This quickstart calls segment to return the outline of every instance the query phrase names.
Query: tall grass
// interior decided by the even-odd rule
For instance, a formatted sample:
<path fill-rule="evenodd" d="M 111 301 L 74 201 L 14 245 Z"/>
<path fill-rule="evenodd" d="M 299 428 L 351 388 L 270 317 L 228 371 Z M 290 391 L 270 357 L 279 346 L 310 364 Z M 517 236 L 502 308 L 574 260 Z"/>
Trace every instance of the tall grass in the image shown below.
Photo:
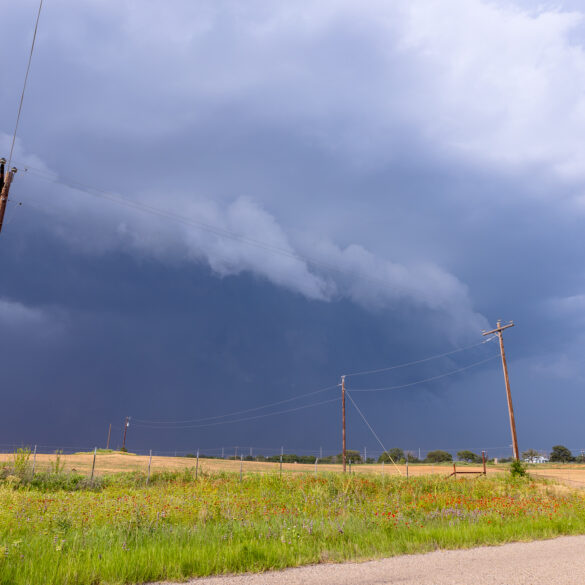
<path fill-rule="evenodd" d="M 521 478 L 504 477 L 469 479 L 374 477 L 327 475 L 254 475 L 239 481 L 239 474 L 200 475 L 196 481 L 191 470 L 181 472 L 152 474 L 148 488 L 143 474 L 121 474 L 105 478 L 100 484 L 82 484 L 82 479 L 56 486 L 53 474 L 37 475 L 34 482 L 0 485 L 0 585 L 135 583 L 228 572 L 255 571 L 313 563 L 429 551 L 438 547 L 455 548 L 585 532 L 585 497 L 580 493 L 559 494 L 544 484 Z"/>

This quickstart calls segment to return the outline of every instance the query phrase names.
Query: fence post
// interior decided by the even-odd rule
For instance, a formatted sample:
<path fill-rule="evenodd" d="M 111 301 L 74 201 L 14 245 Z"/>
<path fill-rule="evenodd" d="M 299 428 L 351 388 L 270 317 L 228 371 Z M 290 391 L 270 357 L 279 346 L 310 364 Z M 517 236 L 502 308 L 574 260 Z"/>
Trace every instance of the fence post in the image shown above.
<path fill-rule="evenodd" d="M 349 474 L 351 474 L 351 469 L 352 461 L 350 458 L 349 463 Z"/>
<path fill-rule="evenodd" d="M 149 483 L 151 471 L 152 452 L 152 450 L 150 450 L 149 453 L 149 458 L 148 471 L 146 483 L 148 485 Z"/>
<path fill-rule="evenodd" d="M 317 466 L 319 458 L 316 458 L 315 463 L 315 475 L 317 475 Z"/>
<path fill-rule="evenodd" d="M 94 447 L 93 461 L 92 465 L 91 476 L 91 480 L 90 480 L 93 484 L 95 466 L 97 450 L 97 447 Z"/>
<path fill-rule="evenodd" d="M 240 482 L 242 482 L 243 476 L 243 454 L 241 454 L 240 465 Z"/>
<path fill-rule="evenodd" d="M 485 451 L 482 451 L 483 470 L 483 474 L 486 475 L 486 455 Z"/>
<path fill-rule="evenodd" d="M 36 461 L 37 445 L 35 445 L 34 448 L 33 459 L 32 472 L 32 476 L 34 477 Z"/>
<path fill-rule="evenodd" d="M 197 449 L 196 458 L 196 469 L 195 478 L 197 481 L 198 476 L 199 458 L 199 449 Z"/>
<path fill-rule="evenodd" d="M 408 452 L 406 455 L 406 477 L 408 480 L 409 476 L 409 467 Z"/>

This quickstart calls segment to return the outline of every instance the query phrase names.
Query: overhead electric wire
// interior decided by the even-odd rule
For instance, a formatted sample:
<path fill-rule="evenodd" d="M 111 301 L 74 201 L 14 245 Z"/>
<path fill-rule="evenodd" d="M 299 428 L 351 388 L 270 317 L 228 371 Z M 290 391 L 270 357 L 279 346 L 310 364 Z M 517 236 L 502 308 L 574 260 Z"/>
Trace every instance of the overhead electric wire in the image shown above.
<path fill-rule="evenodd" d="M 252 420 L 283 414 L 317 406 L 341 400 L 341 397 L 327 400 L 302 406 L 275 412 L 267 413 L 259 415 L 232 420 L 222 421 L 197 425 L 183 425 L 168 427 L 160 427 L 143 424 L 135 424 L 134 426 L 141 428 L 148 428 L 161 430 L 191 428 L 197 428 L 213 426 L 225 424 L 237 423 Z"/>
<path fill-rule="evenodd" d="M 422 359 L 404 363 L 388 367 L 371 370 L 356 372 L 344 375 L 347 377 L 345 378 L 384 372 L 402 368 L 422 363 L 457 353 L 480 346 L 493 340 L 496 337 L 489 337 L 483 341 L 447 352 L 427 357 Z"/>
<path fill-rule="evenodd" d="M 142 424 L 135 424 L 136 427 L 163 430 L 171 430 L 193 428 L 200 428 L 228 424 L 232 424 L 264 418 L 272 416 L 279 415 L 314 407 L 342 400 L 340 396 L 336 398 L 298 407 L 293 408 L 280 411 L 232 420 L 214 422 L 196 425 L 181 425 L 169 427 L 160 427 Z"/>
<path fill-rule="evenodd" d="M 398 466 L 388 452 L 388 451 L 368 421 L 363 413 L 359 408 L 353 399 L 350 393 L 346 389 L 346 394 L 360 415 L 363 420 L 374 436 L 390 460 L 394 465 L 400 474 L 402 475 L 402 472 Z"/>
<path fill-rule="evenodd" d="M 352 388 L 351 392 L 374 392 L 390 390 L 395 390 L 409 387 L 443 378 L 469 369 L 490 361 L 500 356 L 499 353 L 485 359 L 443 374 L 438 375 L 409 383 L 393 386 L 377 388 Z"/>
<path fill-rule="evenodd" d="M 338 385 L 334 385 L 325 388 L 286 399 L 261 406 L 233 412 L 227 414 L 201 418 L 175 421 L 160 421 L 137 419 L 132 417 L 133 422 L 155 425 L 167 425 L 194 423 L 201 422 L 234 416 L 251 412 L 294 401 L 295 400 L 325 392 L 338 387 Z"/>
<path fill-rule="evenodd" d="M 34 50 L 37 34 L 39 21 L 43 4 L 43 0 L 40 0 L 33 36 L 25 77 L 21 94 L 15 126 L 13 134 L 8 163 L 8 168 L 10 168 L 19 124 L 26 90 Z"/>

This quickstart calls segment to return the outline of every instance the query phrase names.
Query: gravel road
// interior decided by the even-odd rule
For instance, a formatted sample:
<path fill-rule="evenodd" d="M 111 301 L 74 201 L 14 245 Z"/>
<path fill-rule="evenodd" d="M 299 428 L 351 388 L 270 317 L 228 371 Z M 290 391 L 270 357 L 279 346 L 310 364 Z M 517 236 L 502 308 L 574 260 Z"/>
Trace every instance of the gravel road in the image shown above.
<path fill-rule="evenodd" d="M 420 555 L 411 555 L 358 563 L 316 565 L 268 573 L 198 579 L 187 582 L 194 585 L 422 585 L 585 585 L 585 536 L 572 536 L 550 540 L 453 551 L 438 551 Z"/>

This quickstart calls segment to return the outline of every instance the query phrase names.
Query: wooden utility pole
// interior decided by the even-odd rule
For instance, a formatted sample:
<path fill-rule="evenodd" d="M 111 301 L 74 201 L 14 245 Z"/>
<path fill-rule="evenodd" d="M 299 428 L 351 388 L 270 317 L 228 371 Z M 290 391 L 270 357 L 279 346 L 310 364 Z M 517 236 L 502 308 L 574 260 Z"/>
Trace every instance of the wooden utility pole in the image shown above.
<path fill-rule="evenodd" d="M 122 450 L 125 450 L 125 445 L 127 429 L 128 428 L 130 423 L 129 422 L 130 417 L 127 416 L 125 419 L 123 437 L 123 443 Z"/>
<path fill-rule="evenodd" d="M 496 329 L 482 333 L 485 336 L 493 334 L 498 334 L 503 368 L 507 397 L 509 415 L 512 439 L 513 452 L 515 460 L 519 460 L 519 451 L 518 446 L 514 413 L 507 366 L 503 340 L 503 330 L 515 326 L 512 321 L 507 324 L 502 326 L 500 320 L 498 320 Z"/>
<path fill-rule="evenodd" d="M 341 375 L 342 401 L 342 452 L 343 472 L 346 473 L 346 415 L 345 392 L 345 375 Z"/>
<path fill-rule="evenodd" d="M 2 230 L 3 222 L 7 204 L 10 186 L 17 170 L 14 166 L 6 174 L 5 169 L 6 161 L 3 157 L 0 161 L 0 233 Z"/>

